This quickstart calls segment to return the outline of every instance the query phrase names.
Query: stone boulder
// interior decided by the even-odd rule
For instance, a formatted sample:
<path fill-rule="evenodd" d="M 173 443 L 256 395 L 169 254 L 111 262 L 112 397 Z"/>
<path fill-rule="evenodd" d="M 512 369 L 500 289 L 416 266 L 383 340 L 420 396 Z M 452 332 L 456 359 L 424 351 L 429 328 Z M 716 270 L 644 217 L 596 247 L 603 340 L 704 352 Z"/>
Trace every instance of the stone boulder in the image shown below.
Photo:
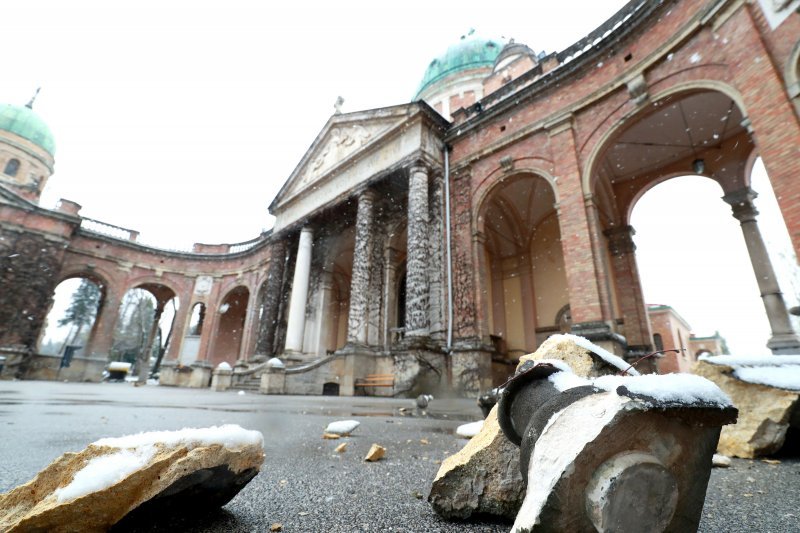
<path fill-rule="evenodd" d="M 496 406 L 487 417 L 480 432 L 460 451 L 443 462 L 432 484 L 428 500 L 437 514 L 447 519 L 463 519 L 475 514 L 489 514 L 513 520 L 525 497 L 525 485 L 519 469 L 519 449 L 504 436 L 497 421 Z M 629 366 L 624 360 L 593 344 L 584 338 L 573 335 L 554 335 L 547 339 L 534 353 L 523 356 L 520 360 L 520 366 L 528 361 L 559 360 L 568 364 L 579 377 L 594 377 L 618 373 Z M 639 374 L 634 369 L 631 374 Z"/>
<path fill-rule="evenodd" d="M 730 356 L 716 356 L 702 359 L 696 362 L 692 369 L 693 373 L 711 380 L 727 394 L 739 410 L 738 423 L 723 427 L 717 451 L 724 455 L 745 458 L 752 458 L 775 453 L 783 446 L 788 428 L 793 424 L 800 424 L 800 391 L 777 387 L 770 384 L 800 389 L 800 384 L 788 381 L 793 375 L 800 376 L 800 356 L 769 356 L 761 358 L 742 358 Z"/>
<path fill-rule="evenodd" d="M 257 474 L 264 459 L 262 434 L 245 430 L 235 425 L 200 429 L 187 429 L 175 432 L 154 432 L 97 441 L 78 453 L 65 453 L 36 475 L 34 479 L 0 496 L 0 531 L 9 532 L 37 531 L 60 532 L 82 532 L 105 531 L 122 520 L 133 523 L 163 514 L 175 515 L 184 512 L 194 515 L 200 510 L 214 509 L 226 504 Z"/>

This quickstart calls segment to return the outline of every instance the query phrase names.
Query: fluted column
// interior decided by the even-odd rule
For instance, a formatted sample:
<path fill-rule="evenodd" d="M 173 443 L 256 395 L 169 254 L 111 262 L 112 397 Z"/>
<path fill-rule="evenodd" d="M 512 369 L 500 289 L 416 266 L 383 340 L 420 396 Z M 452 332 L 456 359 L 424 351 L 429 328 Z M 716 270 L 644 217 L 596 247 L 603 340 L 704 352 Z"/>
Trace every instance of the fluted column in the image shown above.
<path fill-rule="evenodd" d="M 629 352 L 635 352 L 646 353 L 651 351 L 652 341 L 651 328 L 644 299 L 635 253 L 636 248 L 633 238 L 635 231 L 632 226 L 617 226 L 603 231 L 608 239 L 608 244 L 612 259 L 612 267 L 616 282 L 617 298 L 624 322 L 624 328 Z"/>
<path fill-rule="evenodd" d="M 304 227 L 300 234 L 296 259 L 288 316 L 286 340 L 284 352 L 290 352 L 301 353 L 303 349 L 303 338 L 305 326 L 305 313 L 309 287 L 311 259 L 313 240 L 313 230 L 308 227 Z"/>
<path fill-rule="evenodd" d="M 420 164 L 410 168 L 409 173 L 407 251 L 406 306 L 406 338 L 423 337 L 427 336 L 430 330 L 429 307 L 428 265 L 429 243 L 428 180 L 428 169 Z"/>
<path fill-rule="evenodd" d="M 733 215 L 740 223 L 745 241 L 771 329 L 772 335 L 767 345 L 775 354 L 790 353 L 794 354 L 800 352 L 800 337 L 793 331 L 786 306 L 765 245 L 756 220 L 758 213 L 753 203 L 758 194 L 748 187 L 726 194 L 722 199 L 732 206 Z"/>
<path fill-rule="evenodd" d="M 351 283 L 347 341 L 351 343 L 363 345 L 367 344 L 369 291 L 373 241 L 374 209 L 375 194 L 372 190 L 366 189 L 359 194 L 355 231 L 355 239 Z"/>

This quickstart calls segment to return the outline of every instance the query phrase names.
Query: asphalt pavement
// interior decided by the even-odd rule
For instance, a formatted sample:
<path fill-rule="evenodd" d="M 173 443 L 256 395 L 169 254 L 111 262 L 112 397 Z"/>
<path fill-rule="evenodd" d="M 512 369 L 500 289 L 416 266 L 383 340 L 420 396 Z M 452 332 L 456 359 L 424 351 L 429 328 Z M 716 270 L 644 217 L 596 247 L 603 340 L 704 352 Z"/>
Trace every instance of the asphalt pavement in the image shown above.
<path fill-rule="evenodd" d="M 510 523 L 492 520 L 449 522 L 438 518 L 425 500 L 441 461 L 464 446 L 466 441 L 454 435 L 457 425 L 480 419 L 480 412 L 473 399 L 434 399 L 425 415 L 414 409 L 414 400 L 357 397 L 271 396 L 149 386 L 137 388 L 125 383 L 90 384 L 0 381 L 0 493 L 31 479 L 41 468 L 66 451 L 77 451 L 98 438 L 155 430 L 170 430 L 232 423 L 261 431 L 265 437 L 265 462 L 260 474 L 224 508 L 213 513 L 199 508 L 194 516 L 155 516 L 151 525 L 138 528 L 145 531 L 264 532 L 279 522 L 284 532 L 509 532 Z M 712 471 L 700 532 L 800 532 L 800 458 L 782 458 L 774 465 L 762 461 L 734 460 L 731 468 Z M 354 418 L 362 423 L 350 438 L 323 441 L 322 432 L 330 421 Z M 388 449 L 385 459 L 371 464 L 362 460 L 373 442 Z M 336 453 L 333 448 L 346 441 L 349 445 L 344 453 Z"/>

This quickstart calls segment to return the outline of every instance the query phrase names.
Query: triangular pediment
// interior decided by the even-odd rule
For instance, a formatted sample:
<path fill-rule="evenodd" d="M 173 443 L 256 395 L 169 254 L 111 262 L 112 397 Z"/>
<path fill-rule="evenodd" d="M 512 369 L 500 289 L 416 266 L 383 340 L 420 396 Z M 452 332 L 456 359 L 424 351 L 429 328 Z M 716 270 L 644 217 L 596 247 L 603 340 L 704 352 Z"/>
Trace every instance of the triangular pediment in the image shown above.
<path fill-rule="evenodd" d="M 408 106 L 396 106 L 389 108 L 383 108 L 374 110 L 334 115 L 330 118 L 313 143 L 271 204 L 271 209 L 313 187 L 316 183 L 354 159 L 371 152 L 380 146 L 381 140 L 399 130 L 409 118 Z"/>

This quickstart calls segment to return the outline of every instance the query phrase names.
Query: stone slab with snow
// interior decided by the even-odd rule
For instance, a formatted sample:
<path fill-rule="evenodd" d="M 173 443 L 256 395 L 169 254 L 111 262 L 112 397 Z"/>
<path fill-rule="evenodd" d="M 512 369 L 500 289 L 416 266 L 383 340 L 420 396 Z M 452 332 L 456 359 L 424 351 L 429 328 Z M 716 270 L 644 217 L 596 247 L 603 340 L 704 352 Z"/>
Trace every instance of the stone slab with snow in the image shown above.
<path fill-rule="evenodd" d="M 36 531 L 60 532 L 79 531 L 105 531 L 115 524 L 146 521 L 163 513 L 196 513 L 198 509 L 210 509 L 225 505 L 258 473 L 264 459 L 263 438 L 260 432 L 246 430 L 238 426 L 226 425 L 216 427 L 143 433 L 117 438 L 107 438 L 96 441 L 80 452 L 64 454 L 36 475 L 34 479 L 0 496 L 0 531 L 9 532 Z"/>
<path fill-rule="evenodd" d="M 338 435 L 343 436 L 347 436 L 351 434 L 360 424 L 360 422 L 353 420 L 344 420 L 340 421 L 336 421 L 329 423 L 325 430 L 325 433 Z"/>
<path fill-rule="evenodd" d="M 446 518 L 467 518 L 475 514 L 488 514 L 513 519 L 522 502 L 524 494 L 524 482 L 519 470 L 519 450 L 502 435 L 494 408 L 486 418 L 480 432 L 460 451 L 443 462 L 431 487 L 428 500 L 437 513 Z M 575 384 L 582 376 L 587 378 L 619 373 L 631 366 L 621 358 L 610 353 L 581 336 L 569 335 L 552 335 L 534 353 L 522 356 L 518 368 L 527 362 L 547 360 L 566 369 L 574 370 L 570 374 Z M 639 375 L 632 368 L 629 373 Z"/>
<path fill-rule="evenodd" d="M 752 458 L 776 453 L 784 444 L 789 427 L 800 427 L 800 356 L 787 355 L 751 357 L 722 356 L 700 357 L 692 369 L 693 373 L 711 380 L 730 397 L 739 410 L 739 419 L 735 425 L 725 426 L 721 433 L 718 450 L 721 454 L 744 458 Z"/>
<path fill-rule="evenodd" d="M 471 438 L 477 435 L 481 430 L 485 421 L 481 420 L 475 422 L 464 424 L 457 427 L 456 431 L 456 435 L 465 438 Z"/>
<path fill-rule="evenodd" d="M 713 455 L 722 425 L 735 422 L 736 412 L 727 396 L 708 380 L 692 375 L 604 376 L 588 380 L 552 379 L 556 375 L 571 372 L 560 364 L 540 363 L 518 374 L 506 385 L 498 406 L 499 423 L 508 439 L 520 446 L 520 466 L 528 482 L 524 501 L 514 523 L 513 532 L 526 533 L 533 531 L 696 531 L 699 523 Z"/>

